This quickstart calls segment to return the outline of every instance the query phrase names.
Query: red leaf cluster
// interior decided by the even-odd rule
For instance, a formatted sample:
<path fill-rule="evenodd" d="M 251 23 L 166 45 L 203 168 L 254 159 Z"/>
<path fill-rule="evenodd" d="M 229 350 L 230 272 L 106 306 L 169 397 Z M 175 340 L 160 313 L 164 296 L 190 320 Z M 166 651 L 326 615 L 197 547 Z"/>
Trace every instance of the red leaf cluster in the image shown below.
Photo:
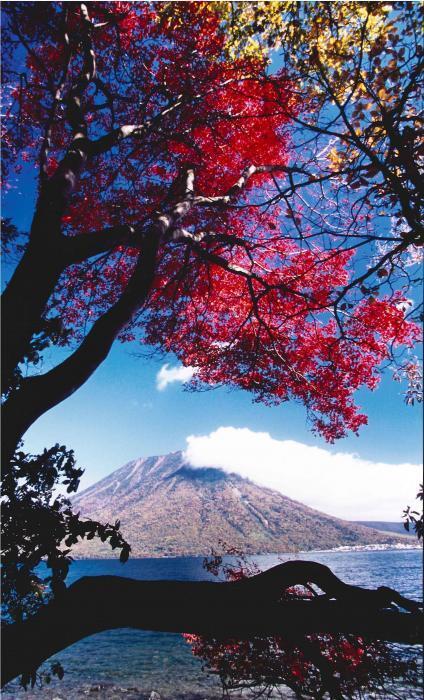
<path fill-rule="evenodd" d="M 401 660 L 390 645 L 377 641 L 368 641 L 358 636 L 338 634 L 312 634 L 305 637 L 304 642 L 279 635 L 268 637 L 258 636 L 247 639 L 216 639 L 212 637 L 184 634 L 193 654 L 203 662 L 205 670 L 218 675 L 226 691 L 248 688 L 259 696 L 267 696 L 275 688 L 288 687 L 301 697 L 323 697 L 327 689 L 325 677 L 321 673 L 315 655 L 320 655 L 338 684 L 338 698 L 362 698 L 364 690 L 374 697 L 385 696 L 386 683 L 390 685 L 397 678 L 413 680 L 417 671 L 415 660 L 407 655 Z M 229 548 L 225 559 L 217 555 L 205 560 L 204 567 L 211 573 L 228 581 L 237 581 L 260 573 L 259 569 L 238 550 Z M 302 586 L 293 586 L 282 591 L 281 596 L 285 601 L 312 598 L 313 590 Z M 313 648 L 313 661 L 309 656 Z"/>
<path fill-rule="evenodd" d="M 333 305 L 336 296 L 350 281 L 354 263 L 352 252 L 315 243 L 306 224 L 300 240 L 283 233 L 288 211 L 260 206 L 271 195 L 273 173 L 263 170 L 247 181 L 235 201 L 190 206 L 177 225 L 186 237 L 170 236 L 161 242 L 156 274 L 150 297 L 121 334 L 121 340 L 135 340 L 170 351 L 196 370 L 194 384 L 230 385 L 251 391 L 257 399 L 273 405 L 292 398 L 305 404 L 313 427 L 331 442 L 367 422 L 354 403 L 353 392 L 364 386 L 374 389 L 379 382 L 379 368 L 393 346 L 411 347 L 418 339 L 417 327 L 406 320 L 400 292 L 386 298 L 346 296 L 343 327 Z M 182 195 L 176 190 L 183 171 L 189 167 L 195 172 L 195 194 L 210 198 L 226 195 L 248 165 L 285 167 L 289 159 L 288 112 L 296 109 L 295 88 L 283 73 L 269 76 L 263 61 L 247 58 L 229 61 L 223 51 L 223 34 L 218 13 L 212 3 L 173 2 L 172 13 L 164 11 L 160 3 L 88 2 L 98 72 L 81 99 L 82 120 L 92 143 L 122 129 L 110 148 L 90 156 L 62 219 L 63 233 L 69 237 L 123 224 L 136 227 L 140 236 L 150 236 L 155 218 Z M 33 3 L 18 11 L 19 32 L 29 48 L 25 78 L 16 83 L 16 71 L 4 71 L 11 82 L 7 91 L 4 148 L 6 173 L 20 172 L 23 160 L 36 162 L 52 110 L 55 115 L 48 136 L 47 176 L 54 176 L 69 145 L 69 127 L 63 102 L 81 69 L 80 47 L 84 29 L 78 4 L 69 3 L 59 12 L 57 3 Z M 139 258 L 139 246 L 128 241 L 96 259 L 70 267 L 63 276 L 50 305 L 78 339 L 124 293 Z M 63 21 L 74 53 L 64 81 L 62 104 L 54 105 L 54 89 L 64 72 L 68 55 L 63 36 Z M 302 226 L 303 218 L 292 212 L 293 225 Z M 138 129 L 130 139 L 123 136 L 135 125 Z"/>

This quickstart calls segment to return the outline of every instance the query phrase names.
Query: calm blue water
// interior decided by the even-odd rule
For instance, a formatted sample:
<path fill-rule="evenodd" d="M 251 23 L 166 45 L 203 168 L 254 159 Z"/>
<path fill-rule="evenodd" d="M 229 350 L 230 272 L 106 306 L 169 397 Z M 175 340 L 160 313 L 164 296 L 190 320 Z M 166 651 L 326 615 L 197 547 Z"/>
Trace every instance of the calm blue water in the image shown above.
<path fill-rule="evenodd" d="M 201 663 L 191 655 L 190 649 L 180 635 L 155 633 L 126 629 L 108 631 L 83 640 L 57 655 L 66 672 L 64 680 L 26 693 L 18 688 L 16 684 L 10 684 L 2 696 L 4 700 L 39 698 L 55 700 L 74 700 L 78 698 L 125 698 L 132 700 L 148 698 L 154 689 L 163 698 L 221 698 L 221 689 L 218 681 L 202 671 Z M 422 553 L 418 550 L 399 551 L 349 552 L 311 552 L 298 555 L 267 555 L 251 557 L 263 570 L 289 559 L 306 559 L 327 564 L 343 581 L 373 588 L 382 585 L 389 585 L 408 597 L 420 599 L 422 587 Z M 69 583 L 85 575 L 117 575 L 140 579 L 162 579 L 201 580 L 213 578 L 202 569 L 202 558 L 185 558 L 129 560 L 124 566 L 115 560 L 96 560 L 76 561 L 71 567 Z M 399 691 L 399 697 L 410 700 L 421 695 L 402 695 Z"/>

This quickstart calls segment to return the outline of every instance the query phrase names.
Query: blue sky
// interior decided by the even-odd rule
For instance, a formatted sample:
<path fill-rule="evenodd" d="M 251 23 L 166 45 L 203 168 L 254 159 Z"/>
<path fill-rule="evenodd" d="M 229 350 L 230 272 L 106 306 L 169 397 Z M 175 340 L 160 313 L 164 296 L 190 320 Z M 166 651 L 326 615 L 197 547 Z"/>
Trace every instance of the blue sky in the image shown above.
<path fill-rule="evenodd" d="M 91 482 L 134 457 L 165 453 L 185 448 L 187 435 L 209 433 L 223 424 L 269 432 L 276 439 L 291 439 L 322 447 L 334 452 L 342 451 L 353 452 L 366 459 L 390 462 L 418 462 L 421 457 L 420 430 L 421 412 L 418 406 L 409 407 L 404 404 L 401 394 L 404 387 L 393 381 L 388 374 L 376 392 L 360 391 L 357 399 L 369 418 L 369 425 L 363 428 L 358 437 L 353 435 L 330 446 L 323 439 L 312 434 L 307 423 L 305 408 L 292 402 L 276 407 L 269 407 L 252 402 L 251 396 L 247 392 L 222 388 L 196 393 L 184 391 L 181 382 L 174 382 L 159 392 L 157 385 L 157 374 L 167 361 L 169 367 L 177 367 L 177 362 L 171 358 L 151 358 L 137 357 L 141 347 L 134 343 L 125 345 L 115 344 L 109 357 L 87 382 L 73 396 L 41 417 L 28 432 L 26 440 L 28 449 L 37 450 L 58 440 L 75 449 L 80 462 L 89 468 Z M 57 360 L 61 353 L 53 351 L 46 355 L 44 367 L 47 371 Z"/>
<path fill-rule="evenodd" d="M 421 459 L 420 427 L 421 419 L 419 407 L 406 407 L 400 394 L 402 387 L 387 377 L 376 392 L 359 392 L 359 403 L 369 416 L 369 425 L 363 428 L 359 436 L 353 435 L 331 446 L 312 434 L 307 424 L 304 407 L 289 402 L 275 408 L 253 403 L 247 393 L 239 390 L 229 391 L 222 388 L 201 393 L 183 392 L 182 383 L 175 381 L 159 391 L 157 376 L 166 359 L 169 367 L 177 367 L 172 358 L 144 359 L 136 356 L 137 345 L 123 346 L 116 344 L 109 357 L 83 387 L 67 400 L 40 418 L 28 431 L 25 441 L 27 449 L 35 452 L 58 441 L 74 449 L 80 466 L 87 467 L 81 486 L 87 486 L 131 459 L 187 448 L 187 436 L 207 436 L 221 427 L 246 428 L 255 433 L 269 433 L 274 440 L 283 441 L 291 440 L 309 446 L 323 448 L 330 453 L 353 453 L 363 460 L 397 465 L 405 463 L 418 464 Z M 369 489 L 376 489 L 371 495 L 371 503 L 379 500 L 380 485 L 366 478 Z M 261 472 L 266 468 L 267 453 L 258 459 L 258 481 L 263 481 Z M 336 498 L 329 494 L 325 509 L 336 514 Z M 383 512 L 371 506 L 371 511 L 354 517 L 368 519 Z M 296 471 L 300 465 L 296 462 L 280 468 Z M 56 358 L 46 357 L 45 369 Z M 356 466 L 348 464 L 347 470 L 351 476 Z M 400 470 L 399 481 L 403 482 L 407 475 Z M 287 495 L 301 499 L 302 494 L 292 492 Z M 243 434 L 239 443 L 239 453 L 243 452 Z M 203 453 L 207 458 L 212 452 L 208 449 Z M 410 498 L 416 494 L 414 484 Z M 237 470 L 237 458 L 232 466 Z"/>
<path fill-rule="evenodd" d="M 361 430 L 359 437 L 353 435 L 331 446 L 312 434 L 308 427 L 304 408 L 291 402 L 278 407 L 268 407 L 253 403 L 249 394 L 240 390 L 219 389 L 198 393 L 184 392 L 181 382 L 172 382 L 159 391 L 157 377 L 166 362 L 172 369 L 177 363 L 173 357 L 149 358 L 136 356 L 142 350 L 136 343 L 121 345 L 115 343 L 109 357 L 80 390 L 67 400 L 44 415 L 31 427 L 25 438 L 25 447 L 34 453 L 57 442 L 75 450 L 78 464 L 87 469 L 82 481 L 82 489 L 131 459 L 186 448 L 188 436 L 207 436 L 221 428 L 248 429 L 249 433 L 267 433 L 275 441 L 295 441 L 303 445 L 324 448 L 329 454 L 346 453 L 346 459 L 339 474 L 346 474 L 346 484 L 362 471 L 358 462 L 351 463 L 350 456 L 353 452 L 361 460 L 398 466 L 395 480 L 386 483 L 387 495 L 383 497 L 379 490 L 385 480 L 376 476 L 374 481 L 363 472 L 362 494 L 368 493 L 367 509 L 363 509 L 359 501 L 343 511 L 339 511 L 340 493 L 327 493 L 324 502 L 309 498 L 309 503 L 335 514 L 361 519 L 396 519 L 410 490 L 412 503 L 419 477 L 415 466 L 413 481 L 406 473 L 404 463 L 418 465 L 421 460 L 421 437 L 422 413 L 419 406 L 405 406 L 402 395 L 405 387 L 391 380 L 389 371 L 376 392 L 363 391 L 358 393 L 358 403 L 369 417 L 369 425 Z M 32 215 L 33 191 L 30 171 L 23 180 L 24 192 L 13 190 L 8 196 L 3 209 L 3 216 L 10 216 L 19 227 L 28 231 Z M 309 465 L 304 475 L 304 500 L 308 500 L 307 483 L 313 483 L 320 490 L 321 474 Z M 266 466 L 260 462 L 261 453 L 270 443 L 259 438 L 255 441 L 258 457 L 257 480 L 271 486 L 263 477 Z M 63 355 L 61 350 L 54 349 L 46 353 L 43 370 L 49 370 Z M 243 452 L 244 432 L 232 433 L 236 439 L 228 447 L 229 452 Z M 401 488 L 405 489 L 397 504 L 386 510 L 381 503 L 395 490 L 401 494 Z M 284 483 L 287 494 L 302 500 L 302 493 L 292 485 Z M 292 463 L 280 466 L 286 473 L 295 472 L 300 465 Z M 205 444 L 204 460 L 215 451 L 210 443 Z M 235 456 L 233 464 L 221 466 L 242 469 Z M 306 452 L 306 461 L 314 460 L 314 452 Z M 296 460 L 297 456 L 289 450 L 287 460 Z"/>

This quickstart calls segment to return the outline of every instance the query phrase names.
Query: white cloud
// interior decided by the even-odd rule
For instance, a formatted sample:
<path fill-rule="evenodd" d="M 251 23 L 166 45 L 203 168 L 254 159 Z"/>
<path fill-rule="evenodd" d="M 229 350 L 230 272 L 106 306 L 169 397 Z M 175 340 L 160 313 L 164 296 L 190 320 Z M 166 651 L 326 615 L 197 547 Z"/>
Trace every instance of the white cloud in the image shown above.
<path fill-rule="evenodd" d="M 415 506 L 414 500 L 422 475 L 421 465 L 407 463 L 395 464 L 368 461 L 354 454 L 344 452 L 332 453 L 328 450 L 289 440 L 275 440 L 266 432 L 255 432 L 247 428 L 236 428 L 228 426 L 219 428 L 205 437 L 190 435 L 187 439 L 186 459 L 194 467 L 209 466 L 221 467 L 228 472 L 234 472 L 312 507 L 335 516 L 349 520 L 368 520 L 399 521 L 406 505 Z"/>
<path fill-rule="evenodd" d="M 166 363 L 160 369 L 156 376 L 156 386 L 159 391 L 165 390 L 168 385 L 177 382 L 184 383 L 190 381 L 194 374 L 195 369 L 189 366 L 185 367 L 181 365 L 175 367 L 171 367 Z"/>

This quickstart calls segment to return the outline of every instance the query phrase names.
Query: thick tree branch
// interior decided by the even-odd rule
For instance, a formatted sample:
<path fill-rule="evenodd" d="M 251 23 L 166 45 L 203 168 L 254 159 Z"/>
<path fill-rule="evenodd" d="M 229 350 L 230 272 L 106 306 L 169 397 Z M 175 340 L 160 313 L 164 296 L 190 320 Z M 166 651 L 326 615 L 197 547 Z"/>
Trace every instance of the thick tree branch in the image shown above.
<path fill-rule="evenodd" d="M 140 248 L 142 243 L 141 236 L 135 238 L 137 226 L 135 227 L 128 225 L 119 225 L 114 227 L 66 238 L 64 240 L 64 246 L 66 253 L 67 264 L 74 264 L 108 251 L 119 245 L 129 245 L 135 248 Z"/>
<path fill-rule="evenodd" d="M 38 332 L 47 302 L 66 264 L 61 237 L 59 236 L 48 243 L 47 251 L 36 242 L 31 241 L 2 296 L 2 391 L 7 390 L 13 372 L 30 348 L 30 341 L 33 334 Z"/>
<path fill-rule="evenodd" d="M 31 238 L 44 240 L 44 246 L 49 239 L 57 238 L 60 232 L 61 218 L 70 195 L 73 191 L 81 171 L 87 160 L 87 152 L 89 144 L 87 126 L 81 104 L 81 100 L 85 92 L 96 75 L 96 62 L 92 39 L 93 25 L 90 19 L 86 4 L 80 3 L 80 10 L 83 29 L 81 41 L 83 56 L 83 65 L 79 74 L 73 84 L 65 101 L 66 109 L 66 118 L 72 130 L 72 139 L 66 154 L 50 179 L 43 182 L 37 204 L 31 231 Z M 55 100 L 51 116 L 53 120 L 58 102 L 62 100 L 62 92 L 70 58 L 69 53 L 65 62 L 64 71 L 58 89 L 54 89 Z M 50 137 L 47 131 L 47 143 Z M 69 42 L 65 31 L 66 42 Z"/>
<path fill-rule="evenodd" d="M 141 138 L 145 136 L 167 115 L 178 108 L 183 104 L 182 95 L 179 95 L 175 101 L 169 105 L 154 117 L 143 124 L 123 125 L 117 128 L 94 141 L 90 141 L 88 145 L 89 152 L 92 157 L 100 155 L 108 151 L 113 147 L 117 145 L 122 141 L 130 137 Z"/>
<path fill-rule="evenodd" d="M 7 387 L 10 377 L 28 349 L 32 335 L 37 331 L 48 299 L 61 273 L 67 264 L 61 231 L 61 220 L 70 196 L 75 188 L 79 175 L 87 160 L 87 130 L 81 105 L 82 96 L 95 76 L 96 66 L 92 40 L 92 24 L 85 4 L 81 2 L 80 9 L 84 29 L 82 38 L 83 54 L 83 66 L 66 99 L 66 115 L 73 132 L 71 143 L 66 154 L 50 179 L 43 178 L 30 233 L 30 244 L 10 282 L 3 296 L 3 324 L 4 360 L 2 368 L 2 387 Z M 56 89 L 47 71 L 47 77 L 54 99 L 41 151 L 41 173 L 44 173 L 49 144 L 51 123 L 62 97 L 70 56 L 68 51 L 60 83 Z"/>
<path fill-rule="evenodd" d="M 58 83 L 54 91 L 53 100 L 49 112 L 49 114 L 45 129 L 45 133 L 40 153 L 40 180 L 44 183 L 48 178 L 47 170 L 48 160 L 48 156 L 51 144 L 51 137 L 53 125 L 59 106 L 62 102 L 65 85 L 69 70 L 72 53 L 70 46 L 69 35 L 67 29 L 68 13 L 68 9 L 64 7 L 63 14 L 63 41 L 65 49 L 64 63 L 62 73 Z"/>
<path fill-rule="evenodd" d="M 76 582 L 59 598 L 27 621 L 5 627 L 3 633 L 3 684 L 24 672 L 37 668 L 44 660 L 82 638 L 107 629 L 126 627 L 172 632 L 188 632 L 224 638 L 239 638 L 271 634 L 302 636 L 311 633 L 346 633 L 409 644 L 420 643 L 422 635 L 419 604 L 400 597 L 400 603 L 415 612 L 404 613 L 386 608 L 397 594 L 389 589 L 367 590 L 344 584 L 325 566 L 312 562 L 295 561 L 280 565 L 258 576 L 232 583 L 161 581 L 140 581 L 113 576 L 87 577 Z M 281 597 L 284 588 L 306 582 L 317 585 L 328 594 L 309 600 L 288 600 Z"/>
<path fill-rule="evenodd" d="M 245 168 L 237 181 L 230 188 L 225 195 L 212 197 L 200 196 L 194 198 L 193 203 L 202 205 L 213 204 L 230 204 L 246 187 L 249 181 L 254 175 L 266 173 L 276 173 L 280 172 L 288 174 L 304 172 L 299 168 L 286 166 L 281 164 L 256 166 L 252 164 Z"/>
<path fill-rule="evenodd" d="M 83 261 L 89 258 L 111 250 L 118 245 L 127 245 L 140 249 L 142 245 L 141 235 L 137 236 L 137 226 L 121 225 L 68 238 L 60 234 L 51 241 L 46 249 L 37 242 L 31 241 L 2 296 L 2 386 L 7 387 L 11 374 L 22 359 L 32 335 L 37 331 L 48 301 L 63 271 L 69 266 Z"/>
<path fill-rule="evenodd" d="M 123 225 L 72 237 L 66 237 L 60 234 L 52 240 L 47 248 L 31 241 L 2 296 L 2 386 L 7 387 L 12 373 L 28 348 L 31 337 L 38 329 L 49 298 L 52 294 L 62 272 L 69 266 L 113 249 L 117 245 L 130 243 L 139 249 L 142 245 L 141 236 L 132 242 L 136 229 L 128 225 Z"/>
<path fill-rule="evenodd" d="M 156 256 L 160 238 L 159 232 L 162 224 L 158 222 L 156 230 L 151 231 L 144 241 L 137 266 L 127 287 L 117 302 L 95 322 L 87 336 L 76 351 L 62 363 L 45 374 L 23 380 L 19 389 L 10 396 L 3 407 L 3 421 L 6 428 L 3 444 L 3 465 L 7 464 L 21 436 L 36 419 L 46 411 L 72 394 L 87 380 L 107 356 L 116 336 L 130 320 L 133 314 L 147 298 L 155 272 Z"/>

